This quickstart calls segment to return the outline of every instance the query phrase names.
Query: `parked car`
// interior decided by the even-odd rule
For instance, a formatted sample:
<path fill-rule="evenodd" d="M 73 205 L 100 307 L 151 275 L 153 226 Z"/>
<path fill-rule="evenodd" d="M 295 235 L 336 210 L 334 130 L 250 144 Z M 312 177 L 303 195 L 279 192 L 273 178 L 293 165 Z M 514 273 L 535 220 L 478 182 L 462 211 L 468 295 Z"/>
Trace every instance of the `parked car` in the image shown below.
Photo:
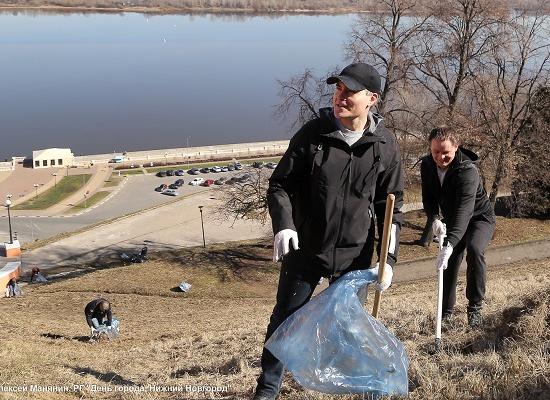
<path fill-rule="evenodd" d="M 210 186 L 214 184 L 214 180 L 212 179 L 206 179 L 202 184 L 201 182 L 201 186 L 209 187 Z"/>
<path fill-rule="evenodd" d="M 269 162 L 266 165 L 265 163 L 265 167 L 271 169 L 275 169 L 277 165 L 277 163 Z"/>
<path fill-rule="evenodd" d="M 215 173 L 222 172 L 222 171 L 221 167 L 217 166 L 214 166 L 210 168 L 210 171 Z"/>
<path fill-rule="evenodd" d="M 193 168 L 189 170 L 188 169 L 188 174 L 194 175 L 198 175 L 199 173 L 199 169 L 197 168 Z"/>
<path fill-rule="evenodd" d="M 190 180 L 189 185 L 197 186 L 203 183 L 204 182 L 204 178 L 198 177 L 196 178 L 194 178 L 191 182 Z"/>
<path fill-rule="evenodd" d="M 214 184 L 218 185 L 222 185 L 226 183 L 227 179 L 226 177 L 220 177 L 220 178 L 214 181 Z"/>
<path fill-rule="evenodd" d="M 183 185 L 184 183 L 184 179 L 179 179 L 175 181 L 175 184 L 179 187 Z"/>
<path fill-rule="evenodd" d="M 184 170 L 180 169 L 178 170 L 176 170 L 175 173 L 176 176 L 183 176 L 185 172 Z"/>
<path fill-rule="evenodd" d="M 179 188 L 179 187 L 180 186 L 175 183 L 171 184 L 167 187 L 170 189 L 171 189 L 175 190 Z"/>
<path fill-rule="evenodd" d="M 235 162 L 234 168 L 235 166 L 235 170 L 241 170 L 243 169 L 242 165 L 238 162 L 236 164 Z"/>
<path fill-rule="evenodd" d="M 200 171 L 202 173 L 209 173 L 211 171 L 210 168 L 204 167 L 205 168 L 201 168 Z"/>
<path fill-rule="evenodd" d="M 156 174 L 157 177 L 166 177 L 166 171 L 158 171 Z"/>
<path fill-rule="evenodd" d="M 174 176 L 174 170 L 167 170 L 166 173 L 167 176 Z"/>
<path fill-rule="evenodd" d="M 226 181 L 226 184 L 234 184 L 234 183 L 239 181 L 239 178 L 234 176 L 232 177 Z"/>
<path fill-rule="evenodd" d="M 229 171 L 228 167 L 221 167 L 221 172 L 228 172 Z"/>
<path fill-rule="evenodd" d="M 176 196 L 180 194 L 174 189 L 167 189 L 163 191 L 162 194 L 172 196 Z"/>
<path fill-rule="evenodd" d="M 255 168 L 263 168 L 264 164 L 264 162 L 262 161 L 255 161 L 254 163 L 253 161 L 252 167 Z"/>
<path fill-rule="evenodd" d="M 168 187 L 167 185 L 163 183 L 164 184 L 162 184 L 155 188 L 155 191 L 160 192 L 161 192 L 167 189 Z"/>

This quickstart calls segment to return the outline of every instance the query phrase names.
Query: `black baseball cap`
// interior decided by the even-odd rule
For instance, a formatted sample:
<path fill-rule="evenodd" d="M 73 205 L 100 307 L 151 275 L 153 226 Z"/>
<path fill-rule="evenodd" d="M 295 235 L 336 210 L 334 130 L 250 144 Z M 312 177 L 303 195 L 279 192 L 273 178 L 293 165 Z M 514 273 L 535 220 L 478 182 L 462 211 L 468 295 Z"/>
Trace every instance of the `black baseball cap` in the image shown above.
<path fill-rule="evenodd" d="M 334 84 L 340 81 L 349 89 L 353 91 L 359 91 L 367 89 L 371 92 L 379 94 L 381 93 L 381 77 L 375 68 L 369 64 L 361 63 L 353 63 L 344 68 L 339 75 L 329 77 L 326 81 L 327 84 Z"/>

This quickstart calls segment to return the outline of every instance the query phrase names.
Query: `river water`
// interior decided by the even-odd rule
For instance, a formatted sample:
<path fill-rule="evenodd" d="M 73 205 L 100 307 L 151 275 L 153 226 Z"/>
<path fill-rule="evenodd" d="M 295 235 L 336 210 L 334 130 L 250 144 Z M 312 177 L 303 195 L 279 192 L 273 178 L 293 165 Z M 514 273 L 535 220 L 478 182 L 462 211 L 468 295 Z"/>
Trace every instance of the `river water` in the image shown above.
<path fill-rule="evenodd" d="M 103 14 L 7 13 L 0 13 L 0 159 L 23 155 L 30 156 L 33 150 L 51 147 L 70 147 L 76 155 L 241 142 L 288 139 L 291 135 L 288 122 L 273 118 L 273 108 L 279 101 L 277 79 L 284 80 L 311 67 L 319 77 L 346 64 L 342 46 L 355 15 L 291 15 L 279 16 L 181 15 Z"/>

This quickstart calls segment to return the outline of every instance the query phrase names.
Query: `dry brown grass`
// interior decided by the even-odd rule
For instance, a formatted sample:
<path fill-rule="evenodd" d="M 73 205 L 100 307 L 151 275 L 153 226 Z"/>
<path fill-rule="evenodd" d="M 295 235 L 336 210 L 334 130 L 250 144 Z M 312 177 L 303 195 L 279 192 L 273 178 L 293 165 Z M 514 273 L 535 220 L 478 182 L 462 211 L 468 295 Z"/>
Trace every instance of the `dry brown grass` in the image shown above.
<path fill-rule="evenodd" d="M 132 388 L 151 385 L 164 386 L 206 385 L 227 387 L 228 391 L 215 395 L 208 393 L 154 393 L 92 392 L 90 386 L 79 392 L 57 393 L 27 393 L 23 396 L 0 393 L 2 399 L 38 398 L 43 399 L 102 398 L 111 399 L 194 399 L 205 398 L 250 399 L 258 372 L 263 336 L 274 301 L 279 269 L 270 261 L 270 244 L 250 242 L 226 246 L 220 245 L 206 249 L 187 249 L 169 254 L 153 255 L 153 260 L 145 263 L 94 270 L 41 286 L 26 286 L 22 298 L 0 299 L 0 385 L 95 385 L 105 388 Z M 485 309 L 487 320 L 484 329 L 472 330 L 467 327 L 465 313 L 464 280 L 460 281 L 456 325 L 443 334 L 443 351 L 436 356 L 428 354 L 433 342 L 434 279 L 396 284 L 384 295 L 380 318 L 406 345 L 411 360 L 410 375 L 411 399 L 550 399 L 550 259 L 527 266 L 520 264 L 493 268 L 489 271 L 487 304 Z M 121 337 L 114 342 L 89 343 L 83 313 L 84 304 L 98 296 L 106 297 L 112 302 L 116 316 L 121 322 Z M 287 375 L 280 399 L 329 399 L 335 397 L 303 390 Z M 171 291 L 182 279 L 194 285 L 189 294 Z M 362 396 L 342 396 L 341 399 L 358 399 Z"/>

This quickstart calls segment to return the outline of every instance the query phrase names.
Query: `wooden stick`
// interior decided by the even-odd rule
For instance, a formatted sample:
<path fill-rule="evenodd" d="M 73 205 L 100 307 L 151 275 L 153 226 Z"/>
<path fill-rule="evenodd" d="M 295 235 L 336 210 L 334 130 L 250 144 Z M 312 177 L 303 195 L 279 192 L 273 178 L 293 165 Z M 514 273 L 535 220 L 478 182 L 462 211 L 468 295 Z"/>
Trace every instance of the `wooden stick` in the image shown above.
<path fill-rule="evenodd" d="M 394 194 L 388 194 L 386 204 L 382 239 L 379 263 L 378 283 L 382 282 L 384 274 L 384 269 L 387 259 L 389 244 L 391 236 L 390 232 L 391 228 L 395 198 Z M 378 314 L 380 306 L 381 296 L 381 292 L 377 290 L 375 296 L 373 310 L 372 314 L 375 318 L 378 317 Z"/>

